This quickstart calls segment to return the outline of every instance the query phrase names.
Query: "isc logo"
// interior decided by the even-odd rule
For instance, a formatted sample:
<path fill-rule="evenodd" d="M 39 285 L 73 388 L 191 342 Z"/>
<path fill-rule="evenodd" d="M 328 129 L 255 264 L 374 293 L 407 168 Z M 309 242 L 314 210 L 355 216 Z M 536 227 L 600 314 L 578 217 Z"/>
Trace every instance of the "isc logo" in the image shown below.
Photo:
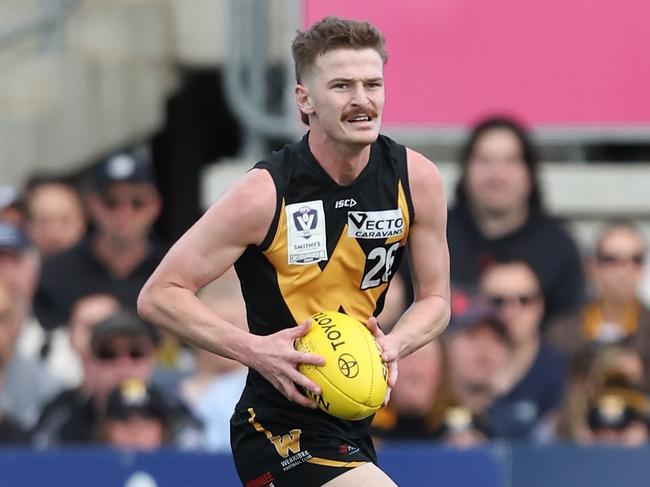
<path fill-rule="evenodd" d="M 350 199 L 344 199 L 336 201 L 335 205 L 335 209 L 346 207 L 350 207 L 349 208 L 353 207 L 358 203 L 352 198 L 348 198 Z"/>

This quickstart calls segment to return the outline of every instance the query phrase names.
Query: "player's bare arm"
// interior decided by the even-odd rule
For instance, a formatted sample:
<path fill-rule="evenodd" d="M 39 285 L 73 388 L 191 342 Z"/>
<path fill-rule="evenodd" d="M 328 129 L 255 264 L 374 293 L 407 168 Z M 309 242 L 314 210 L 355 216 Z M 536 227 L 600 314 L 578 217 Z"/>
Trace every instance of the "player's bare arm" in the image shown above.
<path fill-rule="evenodd" d="M 390 366 L 389 386 L 393 387 L 397 378 L 396 360 L 413 352 L 439 335 L 447 325 L 449 318 L 449 258 L 446 235 L 446 226 L 447 212 L 443 185 L 438 169 L 433 163 L 417 152 L 408 150 L 409 181 L 415 214 L 415 219 L 410 231 L 409 240 L 410 257 L 415 290 L 415 301 L 402 316 L 389 334 L 384 336 L 377 326 L 375 318 L 371 318 L 369 325 L 377 337 L 383 351 L 383 358 Z"/>
<path fill-rule="evenodd" d="M 196 294 L 199 289 L 224 273 L 250 245 L 262 242 L 273 218 L 276 204 L 275 187 L 267 171 L 256 169 L 251 171 L 228 191 L 206 213 L 170 250 L 143 288 L 138 299 L 138 312 L 147 320 L 199 347 L 239 362 L 258 371 L 289 399 L 308 407 L 315 407 L 315 403 L 297 390 L 296 383 L 320 394 L 318 386 L 299 372 L 296 368 L 297 363 L 322 364 L 322 358 L 296 351 L 293 347 L 294 338 L 306 334 L 310 325 L 306 323 L 266 336 L 252 335 L 225 321 L 197 298 Z"/>

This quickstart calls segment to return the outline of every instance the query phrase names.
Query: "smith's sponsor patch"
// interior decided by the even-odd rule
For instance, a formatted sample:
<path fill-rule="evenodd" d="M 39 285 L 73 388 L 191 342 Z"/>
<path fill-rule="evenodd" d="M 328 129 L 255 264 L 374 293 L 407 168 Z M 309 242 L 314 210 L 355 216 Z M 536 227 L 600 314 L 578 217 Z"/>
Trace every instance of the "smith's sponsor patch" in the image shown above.
<path fill-rule="evenodd" d="M 348 211 L 348 236 L 361 239 L 383 239 L 403 235 L 405 223 L 401 210 L 398 208 L 393 210 L 373 211 Z"/>
<path fill-rule="evenodd" d="M 316 263 L 327 259 L 325 215 L 322 200 L 311 201 L 286 205 L 285 211 L 287 226 L 288 258 L 288 264 L 299 264 L 303 265 Z"/>

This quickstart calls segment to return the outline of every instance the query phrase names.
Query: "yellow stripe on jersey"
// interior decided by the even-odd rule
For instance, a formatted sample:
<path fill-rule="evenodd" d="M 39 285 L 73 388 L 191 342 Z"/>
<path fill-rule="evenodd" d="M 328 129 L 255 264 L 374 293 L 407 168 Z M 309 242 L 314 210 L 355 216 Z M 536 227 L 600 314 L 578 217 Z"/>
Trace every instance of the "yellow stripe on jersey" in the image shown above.
<path fill-rule="evenodd" d="M 398 180 L 398 207 L 401 211 L 405 222 L 404 229 L 404 233 L 400 236 L 390 237 L 386 240 L 386 244 L 391 244 L 396 242 L 400 242 L 400 246 L 404 246 L 406 243 L 410 227 L 410 216 L 409 209 L 406 196 L 401 180 Z"/>

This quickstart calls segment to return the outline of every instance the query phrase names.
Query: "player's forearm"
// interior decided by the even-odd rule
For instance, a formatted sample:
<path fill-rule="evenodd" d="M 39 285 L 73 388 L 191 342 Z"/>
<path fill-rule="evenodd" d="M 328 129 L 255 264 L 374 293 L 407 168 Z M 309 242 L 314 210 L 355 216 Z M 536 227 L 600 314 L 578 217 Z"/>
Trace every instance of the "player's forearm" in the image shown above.
<path fill-rule="evenodd" d="M 190 290 L 176 286 L 170 285 L 162 287 L 146 286 L 140 294 L 138 301 L 138 313 L 146 320 L 175 335 L 195 346 L 248 365 L 246 359 L 251 356 L 251 350 L 255 337 L 249 333 L 222 319 L 213 311 L 196 297 Z"/>
<path fill-rule="evenodd" d="M 401 358 L 412 353 L 440 335 L 448 324 L 450 313 L 450 307 L 448 297 L 433 295 L 415 301 L 400 318 L 388 336 L 397 342 L 399 350 L 399 357 Z"/>

